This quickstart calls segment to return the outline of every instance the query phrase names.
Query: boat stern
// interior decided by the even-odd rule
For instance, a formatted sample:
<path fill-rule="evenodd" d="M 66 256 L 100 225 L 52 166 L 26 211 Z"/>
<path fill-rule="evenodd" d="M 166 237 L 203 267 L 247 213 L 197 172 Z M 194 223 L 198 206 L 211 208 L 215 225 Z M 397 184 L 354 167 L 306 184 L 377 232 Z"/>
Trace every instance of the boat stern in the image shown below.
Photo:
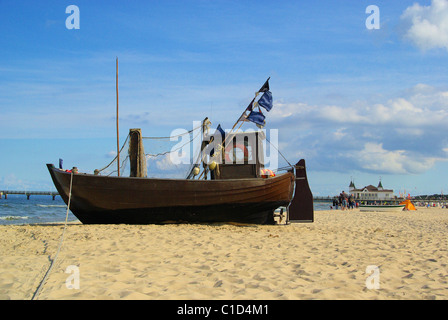
<path fill-rule="evenodd" d="M 295 186 L 294 195 L 292 200 L 288 208 L 288 222 L 314 222 L 314 215 L 313 196 L 309 186 L 307 178 L 305 160 L 301 159 L 295 166 Z"/>

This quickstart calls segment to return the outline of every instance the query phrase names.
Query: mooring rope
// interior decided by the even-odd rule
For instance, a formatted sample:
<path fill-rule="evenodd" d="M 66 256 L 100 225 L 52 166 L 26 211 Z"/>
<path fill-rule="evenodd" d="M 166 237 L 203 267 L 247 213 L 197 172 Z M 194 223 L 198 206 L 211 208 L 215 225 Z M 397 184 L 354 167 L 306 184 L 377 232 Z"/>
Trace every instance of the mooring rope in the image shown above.
<path fill-rule="evenodd" d="M 47 279 L 50 273 L 61 249 L 65 233 L 67 227 L 68 215 L 70 207 L 72 188 L 73 176 L 73 172 L 71 172 L 70 183 L 69 196 L 67 208 L 66 215 L 65 223 L 62 235 L 60 239 L 59 246 L 54 258 L 53 259 L 43 279 L 40 283 L 39 286 L 33 295 L 32 300 L 33 300 L 37 299 L 43 286 Z"/>

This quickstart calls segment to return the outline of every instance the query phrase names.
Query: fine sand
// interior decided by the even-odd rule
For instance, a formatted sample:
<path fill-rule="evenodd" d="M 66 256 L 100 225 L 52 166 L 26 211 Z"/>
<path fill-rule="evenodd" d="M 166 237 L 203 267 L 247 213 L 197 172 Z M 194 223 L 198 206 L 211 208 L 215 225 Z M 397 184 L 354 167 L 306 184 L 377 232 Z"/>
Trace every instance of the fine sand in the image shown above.
<path fill-rule="evenodd" d="M 225 300 L 282 299 L 448 299 L 448 256 L 447 251 L 448 209 L 430 208 L 417 208 L 417 211 L 392 213 L 367 213 L 356 211 L 317 211 L 314 223 L 269 226 L 220 224 L 140 225 L 83 225 L 75 222 L 68 225 L 59 255 L 37 298 L 41 300 L 54 299 L 180 299 L 184 300 L 199 299 Z M 58 248 L 64 224 L 0 226 L 0 299 L 31 299 L 42 281 Z"/>

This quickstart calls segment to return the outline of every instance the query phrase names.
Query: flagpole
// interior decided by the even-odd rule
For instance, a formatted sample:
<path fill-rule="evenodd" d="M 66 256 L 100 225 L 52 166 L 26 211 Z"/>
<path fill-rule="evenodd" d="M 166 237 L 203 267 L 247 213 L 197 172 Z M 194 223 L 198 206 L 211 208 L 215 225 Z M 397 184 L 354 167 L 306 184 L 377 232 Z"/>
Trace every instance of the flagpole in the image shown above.
<path fill-rule="evenodd" d="M 253 104 L 257 96 L 257 95 L 265 86 L 269 87 L 269 85 L 268 83 L 270 79 L 270 77 L 268 77 L 268 78 L 261 88 L 260 89 L 256 94 L 255 96 L 248 106 L 243 112 L 236 122 L 233 126 L 231 130 L 231 133 L 235 127 L 251 105 Z"/>
<path fill-rule="evenodd" d="M 236 122 L 235 123 L 229 133 L 228 135 L 227 133 L 223 143 L 221 144 L 224 146 L 231 133 L 232 133 L 235 128 L 240 121 L 243 116 L 249 108 L 251 106 L 252 106 L 259 92 L 260 92 L 264 89 L 267 88 L 268 91 L 269 89 L 269 83 L 270 77 L 268 77 L 268 78 L 256 94 L 255 96 L 248 106 L 243 112 Z M 237 130 L 243 125 L 244 121 L 241 122 L 243 122 Z"/>
<path fill-rule="evenodd" d="M 118 87 L 118 56 L 116 59 L 116 121 L 117 141 L 117 162 L 118 176 L 120 176 L 120 159 L 119 140 L 119 105 L 118 100 L 119 102 Z"/>
<path fill-rule="evenodd" d="M 230 137 L 230 135 L 238 124 L 245 113 L 254 102 L 259 92 L 260 92 L 264 89 L 269 90 L 269 84 L 270 76 L 256 94 L 255 96 L 248 106 L 243 112 L 236 122 L 235 123 L 229 133 L 226 133 L 225 136 L 224 140 L 219 147 L 219 151 L 215 151 L 215 153 L 212 157 L 219 155 L 219 153 L 223 150 L 228 138 Z M 202 175 L 205 171 L 205 168 L 204 170 L 201 174 L 198 179 L 201 179 Z M 237 130 L 243 125 L 244 121 L 243 122 Z M 206 178 L 204 175 L 204 179 Z M 210 144 L 212 141 L 211 139 Z"/>

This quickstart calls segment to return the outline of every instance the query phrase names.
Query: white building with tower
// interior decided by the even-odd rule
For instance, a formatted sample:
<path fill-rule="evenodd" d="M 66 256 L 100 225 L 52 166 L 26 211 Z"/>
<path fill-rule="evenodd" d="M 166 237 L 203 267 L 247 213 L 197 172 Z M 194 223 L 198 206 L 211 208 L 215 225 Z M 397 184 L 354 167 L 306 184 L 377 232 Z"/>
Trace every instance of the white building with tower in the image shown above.
<path fill-rule="evenodd" d="M 358 200 L 361 201 L 365 200 L 374 201 L 386 201 L 395 199 L 394 192 L 392 189 L 384 189 L 380 179 L 378 186 L 369 185 L 359 189 L 356 188 L 354 183 L 352 180 L 349 186 L 349 193 L 353 196 L 354 200 Z"/>

